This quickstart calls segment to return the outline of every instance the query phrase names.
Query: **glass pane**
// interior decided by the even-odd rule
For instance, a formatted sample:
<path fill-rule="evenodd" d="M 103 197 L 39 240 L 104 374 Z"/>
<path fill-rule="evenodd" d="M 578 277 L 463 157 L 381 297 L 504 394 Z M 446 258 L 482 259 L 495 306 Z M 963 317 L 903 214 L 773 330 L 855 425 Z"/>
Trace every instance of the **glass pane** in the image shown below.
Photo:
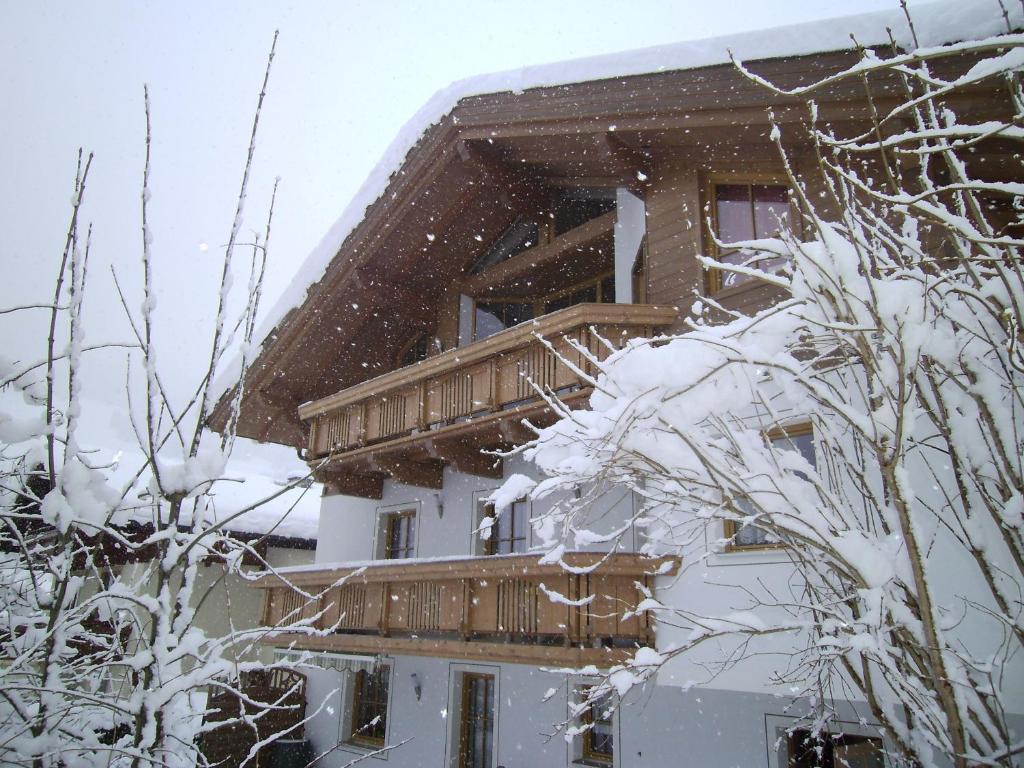
<path fill-rule="evenodd" d="M 773 543 L 771 537 L 763 530 L 753 525 L 748 524 L 743 526 L 737 531 L 734 541 L 734 546 L 764 546 Z"/>
<path fill-rule="evenodd" d="M 475 332 L 474 339 L 479 340 L 488 337 L 504 329 L 503 314 L 503 310 L 500 304 L 490 304 L 477 302 L 476 306 L 475 321 Z"/>
<path fill-rule="evenodd" d="M 476 314 L 475 339 L 480 340 L 500 331 L 526 321 L 533 318 L 533 302 L 502 302 L 496 301 L 490 302 L 482 301 L 476 303 Z"/>
<path fill-rule="evenodd" d="M 784 226 L 788 224 L 790 211 L 787 187 L 783 185 L 753 185 L 752 190 L 754 205 L 754 228 L 755 236 L 759 238 L 772 237 Z"/>
<path fill-rule="evenodd" d="M 845 736 L 835 739 L 834 752 L 834 763 L 838 766 L 846 766 L 850 768 L 884 768 L 884 760 L 882 750 L 882 744 L 880 740 L 867 737 Z"/>
<path fill-rule="evenodd" d="M 725 242 L 730 242 L 753 239 L 754 235 L 754 229 L 750 199 L 750 187 L 746 185 L 717 185 L 715 189 L 717 221 L 719 238 Z"/>
<path fill-rule="evenodd" d="M 604 278 L 601 282 L 601 292 L 600 301 L 603 303 L 615 303 L 615 276 L 613 274 Z"/>
<path fill-rule="evenodd" d="M 572 305 L 583 303 L 597 303 L 597 285 L 594 284 L 578 290 L 572 293 L 571 298 Z"/>
<path fill-rule="evenodd" d="M 550 313 L 571 306 L 571 297 L 568 293 L 562 296 L 547 302 L 545 306 L 545 312 Z"/>
<path fill-rule="evenodd" d="M 532 319 L 534 315 L 532 303 L 514 303 L 508 302 L 504 304 L 505 310 L 504 318 L 506 327 L 511 327 Z"/>

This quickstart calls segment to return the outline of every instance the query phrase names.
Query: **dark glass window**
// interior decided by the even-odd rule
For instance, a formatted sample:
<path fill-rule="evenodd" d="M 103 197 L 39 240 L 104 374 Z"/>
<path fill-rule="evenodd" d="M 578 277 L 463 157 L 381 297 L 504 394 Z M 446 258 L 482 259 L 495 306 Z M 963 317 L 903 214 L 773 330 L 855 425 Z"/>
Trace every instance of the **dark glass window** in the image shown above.
<path fill-rule="evenodd" d="M 373 671 L 359 670 L 355 672 L 353 678 L 352 711 L 350 740 L 357 743 L 362 743 L 373 746 L 383 746 L 385 741 L 389 678 L 389 668 L 385 665 L 378 665 Z"/>
<path fill-rule="evenodd" d="M 494 724 L 494 677 L 487 675 L 463 673 L 460 748 L 460 768 L 491 768 L 492 764 Z"/>
<path fill-rule="evenodd" d="M 428 355 L 430 341 L 426 335 L 420 335 L 410 342 L 404 349 L 400 357 L 399 363 L 401 367 L 409 366 L 426 359 Z"/>
<path fill-rule="evenodd" d="M 396 514 L 389 515 L 387 519 L 384 558 L 389 559 L 407 559 L 415 556 L 415 512 L 404 512 Z"/>
<path fill-rule="evenodd" d="M 598 283 L 593 283 L 569 292 L 564 293 L 545 303 L 545 313 L 550 313 L 564 308 L 582 303 L 594 303 L 598 301 Z"/>
<path fill-rule="evenodd" d="M 772 237 L 790 222 L 790 209 L 788 189 L 785 185 L 763 184 L 719 184 L 714 187 L 715 209 L 718 239 L 726 243 Z M 732 264 L 741 264 L 772 273 L 786 262 L 781 258 L 771 258 L 750 262 L 751 255 L 737 250 L 724 250 L 718 257 L 720 261 Z M 722 272 L 720 288 L 726 288 L 752 279 L 745 275 Z"/>
<path fill-rule="evenodd" d="M 485 542 L 484 550 L 487 555 L 521 553 L 527 551 L 529 516 L 529 503 L 523 499 L 515 502 L 495 518 L 494 506 L 488 502 L 483 503 L 481 519 L 491 518 L 490 536 Z"/>
<path fill-rule="evenodd" d="M 480 340 L 488 337 L 500 331 L 526 321 L 533 319 L 534 315 L 532 302 L 487 301 L 476 301 L 475 308 L 474 340 Z"/>
<path fill-rule="evenodd" d="M 539 234 L 539 229 L 536 222 L 519 217 L 468 270 L 469 274 L 477 274 L 521 252 L 538 244 Z"/>
<path fill-rule="evenodd" d="M 885 764 L 882 741 L 877 738 L 839 734 L 822 734 L 816 737 L 807 729 L 798 729 L 789 734 L 787 768 L 884 768 Z"/>
<path fill-rule="evenodd" d="M 615 303 L 615 276 L 613 272 L 601 280 L 600 285 L 600 295 L 599 299 L 601 303 Z"/>
<path fill-rule="evenodd" d="M 616 205 L 614 197 L 602 197 L 598 196 L 585 198 L 566 196 L 561 199 L 556 207 L 554 219 L 554 227 L 556 236 L 564 233 L 615 209 Z"/>

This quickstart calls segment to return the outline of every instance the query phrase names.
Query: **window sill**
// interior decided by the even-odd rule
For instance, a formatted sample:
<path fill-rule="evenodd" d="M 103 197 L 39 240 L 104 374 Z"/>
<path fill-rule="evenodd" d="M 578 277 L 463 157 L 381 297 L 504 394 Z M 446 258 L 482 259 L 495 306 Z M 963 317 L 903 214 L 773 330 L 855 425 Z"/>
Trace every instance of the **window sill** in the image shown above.
<path fill-rule="evenodd" d="M 728 548 L 710 555 L 707 562 L 711 566 L 729 566 L 755 564 L 786 564 L 791 562 L 786 550 L 783 546 L 775 545 Z"/>
<path fill-rule="evenodd" d="M 364 754 L 370 753 L 382 749 L 385 745 L 384 740 L 378 743 L 374 742 L 351 739 L 341 742 L 341 745 Z"/>
<path fill-rule="evenodd" d="M 708 297 L 719 303 L 723 303 L 732 302 L 738 299 L 743 299 L 758 292 L 771 291 L 779 291 L 775 286 L 771 284 L 756 278 L 750 278 L 736 285 L 718 289 L 714 292 L 708 291 Z"/>
<path fill-rule="evenodd" d="M 584 758 L 580 757 L 573 761 L 572 765 L 585 766 L 588 768 L 612 768 L 614 761 L 612 760 L 600 760 L 592 758 Z"/>

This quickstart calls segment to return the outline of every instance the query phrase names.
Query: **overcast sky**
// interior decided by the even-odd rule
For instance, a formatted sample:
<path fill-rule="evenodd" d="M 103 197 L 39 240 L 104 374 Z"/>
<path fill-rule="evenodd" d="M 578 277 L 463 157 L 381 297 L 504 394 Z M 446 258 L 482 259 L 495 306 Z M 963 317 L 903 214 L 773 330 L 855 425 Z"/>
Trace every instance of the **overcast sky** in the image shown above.
<path fill-rule="evenodd" d="M 274 29 L 281 32 L 262 120 L 244 230 L 262 230 L 274 177 L 281 177 L 264 305 L 270 308 L 305 256 L 340 213 L 400 128 L 433 93 L 455 80 L 476 74 L 896 6 L 896 0 L 761 0 L 645 2 L 334 2 L 22 3 L 0 0 L 0 261 L 0 307 L 48 298 L 68 219 L 76 150 L 80 145 L 95 153 L 83 217 L 95 225 L 86 317 L 91 341 L 128 337 L 112 288 L 111 264 L 132 293 L 133 311 L 139 304 L 139 194 L 144 144 L 142 85 L 150 86 L 154 135 L 151 209 L 162 370 L 179 394 L 195 379 L 207 349 L 222 245 L 230 228 L 253 111 Z M 4 316 L 1 329 L 5 354 L 21 358 L 44 350 L 45 328 L 39 315 L 32 321 Z M 124 354 L 102 353 L 88 369 L 87 397 L 113 401 L 124 381 Z"/>

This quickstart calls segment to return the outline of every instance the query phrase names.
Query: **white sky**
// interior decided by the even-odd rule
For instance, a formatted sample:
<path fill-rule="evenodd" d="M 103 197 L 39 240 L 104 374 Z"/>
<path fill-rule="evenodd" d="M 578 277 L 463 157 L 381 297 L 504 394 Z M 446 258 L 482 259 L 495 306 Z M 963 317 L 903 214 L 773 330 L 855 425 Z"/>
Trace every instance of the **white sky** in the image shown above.
<path fill-rule="evenodd" d="M 5 117 L 0 121 L 0 309 L 25 301 L 47 301 L 64 238 L 77 147 L 96 152 L 86 197 L 85 222 L 95 223 L 86 318 L 90 342 L 129 336 L 111 286 L 110 265 L 115 266 L 139 307 L 139 194 L 143 152 L 142 83 L 150 85 L 154 131 L 151 213 L 158 289 L 159 363 L 172 386 L 183 393 L 202 366 L 214 304 L 220 248 L 230 228 L 253 110 L 274 29 L 281 33 L 257 148 L 244 229 L 261 231 L 273 178 L 281 176 L 263 308 L 270 308 L 304 258 L 343 209 L 400 128 L 433 93 L 455 80 L 481 73 L 897 6 L 896 0 L 763 0 L 640 2 L 349 2 L 14 3 L 0 3 L 0 102 Z M 34 319 L 0 316 L 2 352 L 16 358 L 44 351 L 45 327 L 38 312 Z M 87 397 L 120 402 L 125 372 L 124 353 L 95 355 L 85 384 Z"/>

